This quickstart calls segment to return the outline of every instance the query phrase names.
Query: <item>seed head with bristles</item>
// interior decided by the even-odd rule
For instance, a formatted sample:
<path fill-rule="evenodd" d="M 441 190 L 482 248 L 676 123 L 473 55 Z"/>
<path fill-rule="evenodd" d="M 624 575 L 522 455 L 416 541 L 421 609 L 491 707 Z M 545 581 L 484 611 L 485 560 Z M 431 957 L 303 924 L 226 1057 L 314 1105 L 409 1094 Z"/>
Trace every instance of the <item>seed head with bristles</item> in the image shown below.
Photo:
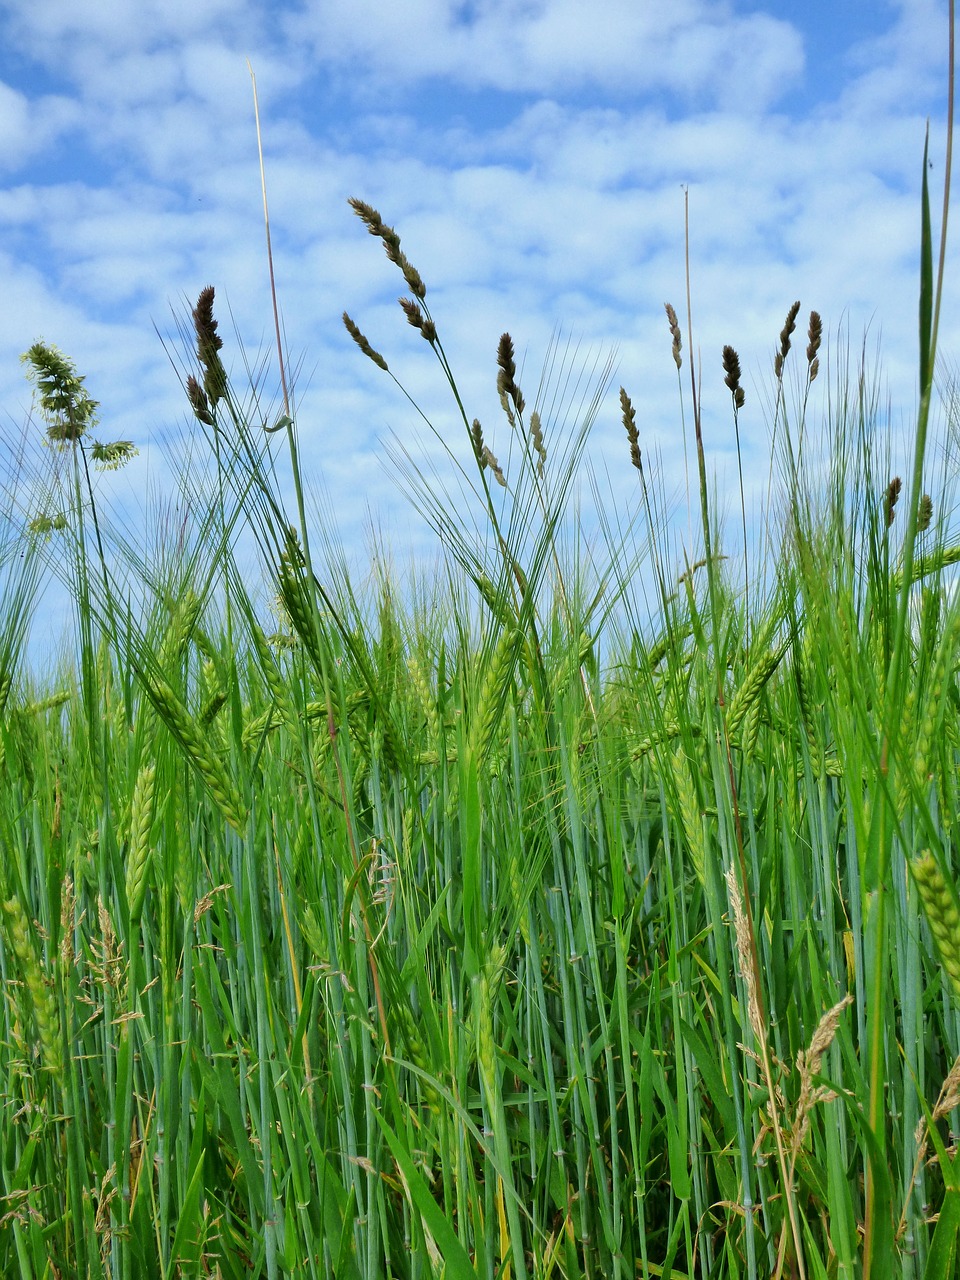
<path fill-rule="evenodd" d="M 669 303 L 664 303 L 672 338 L 672 355 L 678 371 L 682 364 L 681 352 L 682 346 L 681 333 L 675 308 Z"/>
<path fill-rule="evenodd" d="M 791 345 L 791 337 L 796 327 L 796 319 L 801 305 L 799 299 L 792 304 L 788 312 L 783 328 L 780 334 L 780 345 L 775 358 L 775 375 L 778 379 L 782 376 L 783 366 Z"/>
<path fill-rule="evenodd" d="M 724 383 L 731 391 L 736 411 L 743 407 L 745 399 L 745 394 L 740 384 L 741 372 L 738 354 L 732 346 L 724 345 L 722 355 L 722 360 L 725 373 Z"/>

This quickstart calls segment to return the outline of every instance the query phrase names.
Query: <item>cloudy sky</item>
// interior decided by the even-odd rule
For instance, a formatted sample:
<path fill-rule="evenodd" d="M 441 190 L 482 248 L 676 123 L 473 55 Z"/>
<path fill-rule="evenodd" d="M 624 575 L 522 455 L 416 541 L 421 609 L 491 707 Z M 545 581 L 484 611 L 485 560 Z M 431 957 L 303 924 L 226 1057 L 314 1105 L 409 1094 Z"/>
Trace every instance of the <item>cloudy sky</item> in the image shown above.
<path fill-rule="evenodd" d="M 617 370 L 590 449 L 591 464 L 625 503 L 629 466 L 615 390 L 622 381 L 636 400 L 642 445 L 671 496 L 682 488 L 682 440 L 664 302 L 684 303 L 684 188 L 689 192 L 694 341 L 702 361 L 706 434 L 722 487 L 732 484 L 732 421 L 719 362 L 723 343 L 740 353 L 748 399 L 740 421 L 751 474 L 765 474 L 769 426 L 762 399 L 784 313 L 795 298 L 823 314 L 826 331 L 882 347 L 884 381 L 898 422 L 908 421 L 915 404 L 919 190 L 925 121 L 930 118 L 933 189 L 942 180 L 946 81 L 946 4 L 935 0 L 809 0 L 800 6 L 738 0 L 412 0 L 29 0 L 0 0 L 0 440 L 17 438 L 31 405 L 18 355 L 40 337 L 75 359 L 104 415 L 100 435 L 132 437 L 142 454 L 121 482 L 135 496 L 170 483 L 162 442 L 193 427 L 162 337 L 175 347 L 177 326 L 204 285 L 215 284 L 228 364 L 242 381 L 244 360 L 271 359 L 272 328 L 248 58 L 258 78 L 278 287 L 290 357 L 299 369 L 297 419 L 310 472 L 328 490 L 346 546 L 359 552 L 369 522 L 390 529 L 394 547 L 429 544 L 380 461 L 384 438 L 413 443 L 418 421 L 393 384 L 355 350 L 339 319 L 347 308 L 439 428 L 457 430 L 437 367 L 395 304 L 403 282 L 345 203 L 356 195 L 378 207 L 428 284 L 430 305 L 468 403 L 496 443 L 495 351 L 501 331 L 510 330 L 525 368 L 538 373 L 557 327 L 589 358 L 615 353 Z M 960 314 L 949 289 L 940 333 L 945 354 L 957 357 Z"/>

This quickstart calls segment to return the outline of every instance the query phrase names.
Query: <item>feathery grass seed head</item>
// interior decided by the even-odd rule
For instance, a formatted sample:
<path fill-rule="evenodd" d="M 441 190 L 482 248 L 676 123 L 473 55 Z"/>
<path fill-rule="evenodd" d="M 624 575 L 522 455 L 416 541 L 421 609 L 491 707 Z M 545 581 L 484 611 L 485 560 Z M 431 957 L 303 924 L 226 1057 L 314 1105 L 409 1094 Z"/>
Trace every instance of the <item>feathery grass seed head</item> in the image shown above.
<path fill-rule="evenodd" d="M 41 412 L 48 423 L 46 435 L 50 443 L 60 448 L 66 448 L 80 440 L 88 429 L 96 422 L 99 403 L 88 396 L 84 386 L 85 378 L 77 373 L 75 365 L 55 346 L 40 341 L 33 344 L 21 357 L 21 361 L 28 366 L 27 376 L 37 388 Z"/>
<path fill-rule="evenodd" d="M 31 935 L 29 923 L 19 898 L 15 897 L 3 903 L 2 911 L 7 939 L 20 967 L 22 980 L 28 994 L 38 1035 L 42 1068 L 58 1075 L 62 1069 L 62 1049 L 58 1011 L 56 1003 L 40 964 Z"/>

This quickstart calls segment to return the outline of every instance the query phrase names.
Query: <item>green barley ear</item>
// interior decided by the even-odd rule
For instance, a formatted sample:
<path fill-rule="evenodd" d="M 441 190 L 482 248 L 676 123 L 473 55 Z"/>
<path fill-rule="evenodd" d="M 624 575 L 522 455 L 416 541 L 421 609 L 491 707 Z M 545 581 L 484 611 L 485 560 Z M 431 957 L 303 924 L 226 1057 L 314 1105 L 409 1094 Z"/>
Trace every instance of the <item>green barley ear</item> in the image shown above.
<path fill-rule="evenodd" d="M 136 924 L 140 918 L 145 894 L 150 861 L 151 848 L 149 839 L 153 816 L 155 781 L 155 766 L 147 765 L 139 770 L 135 784 L 131 805 L 129 843 L 126 877 L 126 895 L 132 924 Z"/>
<path fill-rule="evenodd" d="M 741 684 L 730 704 L 727 721 L 729 734 L 735 733 L 747 713 L 757 701 L 764 687 L 780 663 L 788 647 L 788 640 L 776 649 L 765 652 L 753 664 Z"/>
<path fill-rule="evenodd" d="M 955 886 L 948 883 L 935 857 L 928 849 L 909 864 L 937 950 L 941 962 L 950 980 L 956 995 L 960 999 L 960 909 Z"/>
<path fill-rule="evenodd" d="M 222 758 L 211 745 L 209 736 L 191 715 L 184 704 L 163 676 L 149 672 L 144 677 L 145 689 L 156 711 L 178 742 L 185 755 L 209 790 L 226 821 L 238 832 L 242 831 L 246 817 L 242 800 L 226 769 Z"/>
<path fill-rule="evenodd" d="M 495 739 L 514 674 L 516 658 L 522 634 L 518 629 L 507 627 L 503 631 L 492 655 L 478 695 L 467 746 L 468 753 L 481 767 L 488 755 Z"/>
<path fill-rule="evenodd" d="M 3 903 L 2 911 L 5 937 L 18 961 L 38 1035 L 42 1068 L 58 1076 L 62 1071 L 62 1046 L 57 1006 L 35 950 L 27 917 L 19 898 L 13 898 Z"/>
<path fill-rule="evenodd" d="M 705 882 L 706 841 L 704 835 L 702 814 L 693 777 L 693 768 L 682 747 L 678 747 L 671 759 L 671 766 L 679 807 L 680 824 L 695 873 L 702 886 Z"/>

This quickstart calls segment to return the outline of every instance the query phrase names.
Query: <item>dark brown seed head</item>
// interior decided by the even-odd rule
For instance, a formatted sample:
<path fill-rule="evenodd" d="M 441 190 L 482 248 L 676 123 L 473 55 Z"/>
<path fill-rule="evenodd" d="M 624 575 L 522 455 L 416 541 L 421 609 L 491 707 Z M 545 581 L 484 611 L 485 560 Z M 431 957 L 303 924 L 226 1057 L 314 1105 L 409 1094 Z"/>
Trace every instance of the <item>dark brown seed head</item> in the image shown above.
<path fill-rule="evenodd" d="M 892 524 L 895 517 L 895 509 L 900 496 L 902 485 L 902 479 L 898 476 L 894 476 L 889 483 L 885 494 L 884 507 L 886 523 L 889 527 Z"/>
<path fill-rule="evenodd" d="M 206 286 L 200 293 L 192 314 L 197 342 L 197 356 L 205 371 L 203 385 L 212 407 L 226 391 L 226 373 L 218 354 L 224 343 L 217 333 L 218 326 L 213 314 L 214 286 Z"/>
<path fill-rule="evenodd" d="M 499 367 L 498 380 L 498 390 L 502 399 L 508 398 L 512 400 L 517 412 L 522 414 L 525 403 L 521 392 L 515 381 L 516 371 L 513 342 L 509 333 L 503 333 L 498 344 L 497 361 Z"/>
<path fill-rule="evenodd" d="M 214 419 L 210 411 L 207 395 L 194 376 L 190 375 L 187 379 L 186 384 L 187 394 L 195 415 L 198 420 L 207 425 L 214 426 Z"/>
<path fill-rule="evenodd" d="M 740 383 L 741 372 L 738 354 L 732 346 L 725 344 L 722 354 L 722 360 L 725 373 L 724 382 L 733 395 L 735 407 L 738 411 L 743 405 L 746 398 Z"/>

